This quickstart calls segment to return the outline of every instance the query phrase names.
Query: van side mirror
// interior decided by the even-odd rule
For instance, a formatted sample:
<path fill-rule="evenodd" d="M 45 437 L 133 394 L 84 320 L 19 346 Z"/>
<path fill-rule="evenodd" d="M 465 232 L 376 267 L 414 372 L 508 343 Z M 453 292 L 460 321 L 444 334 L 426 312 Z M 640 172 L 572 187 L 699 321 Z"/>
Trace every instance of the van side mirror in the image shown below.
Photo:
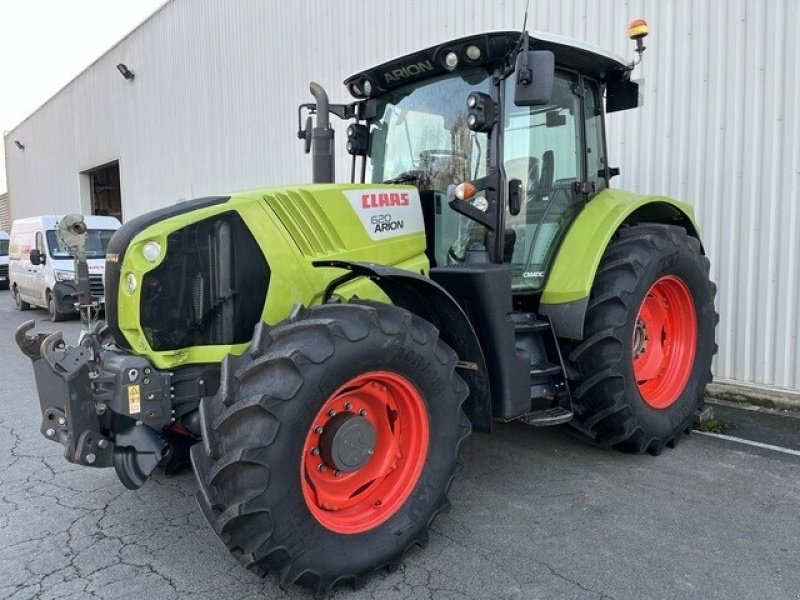
<path fill-rule="evenodd" d="M 549 104 L 552 96 L 555 76 L 555 61 L 553 52 L 545 50 L 537 50 L 535 51 L 520 52 L 517 57 L 515 70 L 516 82 L 514 96 L 514 105 L 519 106 L 539 106 Z"/>
<path fill-rule="evenodd" d="M 46 261 L 45 256 L 37 249 L 35 248 L 30 251 L 30 256 L 29 256 L 31 264 L 36 265 L 43 265 Z"/>

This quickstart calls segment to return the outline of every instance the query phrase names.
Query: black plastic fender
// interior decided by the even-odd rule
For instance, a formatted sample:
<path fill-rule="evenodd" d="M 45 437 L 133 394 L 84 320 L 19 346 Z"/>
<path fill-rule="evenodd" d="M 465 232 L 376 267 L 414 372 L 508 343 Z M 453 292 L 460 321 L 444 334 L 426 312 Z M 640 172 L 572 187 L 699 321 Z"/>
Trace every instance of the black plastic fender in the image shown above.
<path fill-rule="evenodd" d="M 445 289 L 430 279 L 406 270 L 370 263 L 331 260 L 314 262 L 314 267 L 328 267 L 346 269 L 348 273 L 332 281 L 326 289 L 323 302 L 328 302 L 336 288 L 359 277 L 366 277 L 378 286 L 390 299 L 393 304 L 409 311 L 426 320 L 438 328 L 441 339 L 455 351 L 459 358 L 459 374 L 470 387 L 470 395 L 464 405 L 464 410 L 470 420 L 475 431 L 487 433 L 491 432 L 492 408 L 488 369 L 477 335 L 471 323 L 461 307 Z"/>

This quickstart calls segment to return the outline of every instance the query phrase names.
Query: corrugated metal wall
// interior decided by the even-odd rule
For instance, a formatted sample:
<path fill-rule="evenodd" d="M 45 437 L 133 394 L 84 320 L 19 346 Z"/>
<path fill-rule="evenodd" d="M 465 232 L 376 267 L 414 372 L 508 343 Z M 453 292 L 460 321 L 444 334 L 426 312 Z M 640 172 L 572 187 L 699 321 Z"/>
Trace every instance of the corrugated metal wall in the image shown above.
<path fill-rule="evenodd" d="M 0 197 L 0 230 L 8 232 L 10 231 L 11 220 L 10 215 L 10 206 L 8 194 L 2 194 Z"/>
<path fill-rule="evenodd" d="M 185 198 L 229 190 L 308 180 L 310 165 L 295 137 L 295 105 L 308 100 L 307 81 L 315 78 L 328 88 L 334 100 L 346 97 L 340 83 L 346 75 L 405 52 L 467 33 L 521 27 L 524 0 L 362 0 L 277 2 L 270 0 L 174 0 L 12 133 L 27 146 L 23 153 L 6 142 L 10 190 L 15 216 L 81 209 L 79 172 L 119 158 L 125 217 Z M 718 378 L 800 390 L 800 208 L 800 90 L 798 86 L 800 2 L 789 0 L 532 0 L 529 28 L 581 38 L 629 57 L 633 53 L 624 32 L 630 19 L 644 15 L 653 27 L 644 61 L 637 74 L 647 79 L 644 108 L 609 118 L 611 160 L 623 170 L 615 186 L 676 196 L 696 205 L 715 279 L 719 284 L 720 352 L 714 368 Z M 113 66 L 122 61 L 137 74 L 133 83 L 122 79 Z M 348 168 L 342 156 L 337 169 L 344 179 Z"/>

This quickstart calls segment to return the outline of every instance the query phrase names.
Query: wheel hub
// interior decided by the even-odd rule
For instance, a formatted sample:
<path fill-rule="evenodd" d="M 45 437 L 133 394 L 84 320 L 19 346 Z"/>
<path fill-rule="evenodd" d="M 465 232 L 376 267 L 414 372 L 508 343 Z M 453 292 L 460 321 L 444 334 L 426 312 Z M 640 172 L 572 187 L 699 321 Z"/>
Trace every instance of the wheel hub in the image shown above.
<path fill-rule="evenodd" d="M 321 524 L 332 531 L 349 534 L 367 531 L 386 521 L 399 510 L 412 492 L 424 467 L 428 450 L 429 434 L 427 412 L 424 400 L 413 384 L 406 377 L 388 371 L 371 371 L 350 379 L 326 400 L 311 423 L 304 446 L 301 463 L 301 483 L 307 507 Z"/>
<path fill-rule="evenodd" d="M 375 451 L 376 435 L 374 426 L 365 418 L 351 412 L 342 412 L 332 417 L 325 426 L 320 437 L 320 456 L 327 465 L 342 472 L 353 472 L 363 467 L 372 457 Z"/>

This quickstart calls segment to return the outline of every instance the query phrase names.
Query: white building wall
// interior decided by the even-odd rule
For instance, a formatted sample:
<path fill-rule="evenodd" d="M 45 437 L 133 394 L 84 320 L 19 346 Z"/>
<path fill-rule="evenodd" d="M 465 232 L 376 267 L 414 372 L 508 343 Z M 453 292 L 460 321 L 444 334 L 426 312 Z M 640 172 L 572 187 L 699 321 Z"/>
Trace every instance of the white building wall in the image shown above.
<path fill-rule="evenodd" d="M 6 137 L 9 189 L 14 217 L 82 209 L 80 172 L 119 158 L 124 216 L 128 218 L 180 199 L 252 187 L 308 181 L 311 167 L 296 137 L 296 105 L 310 100 L 307 83 L 313 78 L 330 90 L 332 101 L 347 99 L 340 81 L 347 75 L 406 52 L 455 37 L 487 30 L 520 29 L 525 0 L 292 0 L 173 0 Z M 643 15 L 652 25 L 644 61 L 636 74 L 646 79 L 644 108 L 609 117 L 610 156 L 623 171 L 614 186 L 675 196 L 696 205 L 719 294 L 719 353 L 714 369 L 717 378 L 800 390 L 800 128 L 800 91 L 798 87 L 800 2 L 793 0 L 532 0 L 528 27 L 583 39 L 626 56 L 633 54 L 624 33 L 629 20 Z M 121 61 L 137 74 L 134 82 L 125 81 L 114 68 Z M 346 179 L 349 167 L 343 154 L 337 166 L 340 179 Z M 23 152 L 13 146 L 13 138 L 26 144 Z"/>

